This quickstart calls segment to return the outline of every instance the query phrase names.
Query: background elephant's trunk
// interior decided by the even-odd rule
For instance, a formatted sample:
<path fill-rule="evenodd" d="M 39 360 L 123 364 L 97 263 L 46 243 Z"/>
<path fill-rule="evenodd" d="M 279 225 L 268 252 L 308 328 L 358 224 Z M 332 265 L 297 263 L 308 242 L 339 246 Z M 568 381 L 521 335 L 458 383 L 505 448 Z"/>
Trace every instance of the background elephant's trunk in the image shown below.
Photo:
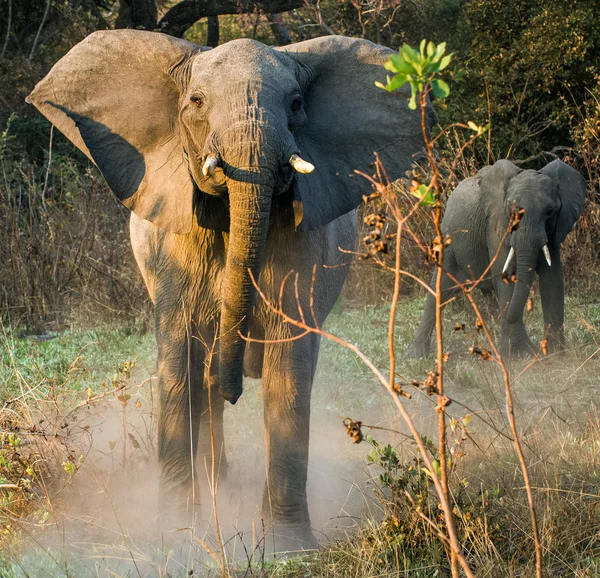
<path fill-rule="evenodd" d="M 517 283 L 514 290 L 506 315 L 506 321 L 510 324 L 515 323 L 521 319 L 533 282 L 539 250 L 522 250 L 517 247 L 516 252 L 517 265 L 516 270 Z"/>
<path fill-rule="evenodd" d="M 220 391 L 224 398 L 234 405 L 242 393 L 243 362 L 245 343 L 238 333 L 247 334 L 248 320 L 252 312 L 255 290 L 248 270 L 252 271 L 253 276 L 257 281 L 266 243 L 273 188 L 268 185 L 262 185 L 231 180 L 228 184 L 230 204 L 230 234 L 222 293 L 222 308 L 221 313 L 219 375 Z"/>

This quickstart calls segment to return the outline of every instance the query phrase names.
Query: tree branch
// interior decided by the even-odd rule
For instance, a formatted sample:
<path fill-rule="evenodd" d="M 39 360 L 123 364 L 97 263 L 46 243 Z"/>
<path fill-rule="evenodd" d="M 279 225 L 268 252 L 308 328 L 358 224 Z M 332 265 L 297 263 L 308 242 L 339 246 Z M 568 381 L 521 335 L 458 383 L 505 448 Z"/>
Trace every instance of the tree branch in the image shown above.
<path fill-rule="evenodd" d="M 170 9 L 163 17 L 158 24 L 158 31 L 182 38 L 186 30 L 199 20 L 206 17 L 227 14 L 252 13 L 257 10 L 267 14 L 278 13 L 300 8 L 305 5 L 305 0 L 221 0 L 214 1 L 210 0 L 182 0 Z M 310 5 L 317 0 L 306 0 Z"/>

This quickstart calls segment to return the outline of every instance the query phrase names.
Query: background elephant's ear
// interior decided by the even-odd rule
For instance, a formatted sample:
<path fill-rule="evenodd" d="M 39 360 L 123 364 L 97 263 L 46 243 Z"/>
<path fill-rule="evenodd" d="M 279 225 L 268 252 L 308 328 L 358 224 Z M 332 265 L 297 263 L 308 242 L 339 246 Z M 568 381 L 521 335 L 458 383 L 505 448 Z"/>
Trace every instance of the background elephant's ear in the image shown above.
<path fill-rule="evenodd" d="M 561 208 L 558 217 L 555 236 L 558 243 L 562 243 L 575 224 L 580 215 L 584 205 L 586 187 L 587 183 L 580 173 L 557 158 L 539 171 L 551 177 L 560 197 L 561 203 Z"/>
<path fill-rule="evenodd" d="M 180 137 L 178 114 L 180 94 L 186 83 L 191 59 L 201 48 L 191 43 L 156 33 L 128 30 L 95 32 L 77 45 L 58 62 L 27 98 L 62 132 L 97 165 L 112 190 L 121 201 L 138 215 L 162 228 L 179 233 L 188 233 L 192 226 L 194 185 L 189 173 Z"/>
<path fill-rule="evenodd" d="M 383 66 L 393 51 L 365 40 L 336 36 L 326 36 L 280 48 L 301 64 L 299 77 L 305 89 L 304 106 L 309 120 L 296 138 L 301 157 L 315 165 L 316 170 L 309 175 L 297 174 L 295 178 L 295 197 L 303 202 L 303 217 L 298 229 L 305 230 L 317 228 L 356 208 L 362 202 L 362 195 L 371 193 L 370 186 L 365 178 L 354 173 L 356 169 L 370 173 L 375 151 L 379 154 L 391 180 L 402 177 L 423 147 L 420 112 L 408 109 L 410 89 L 391 94 L 375 86 L 375 80 L 385 84 L 386 72 Z M 428 121 L 431 126 L 438 120 L 431 107 L 428 112 Z"/>
<path fill-rule="evenodd" d="M 480 179 L 481 199 L 488 212 L 496 212 L 502 208 L 502 214 L 508 185 L 510 180 L 523 170 L 508 160 L 504 159 L 498 161 L 491 166 L 487 166 L 481 169 L 478 173 Z M 499 234 L 504 234 L 506 228 L 506 224 L 502 219 L 498 219 Z"/>

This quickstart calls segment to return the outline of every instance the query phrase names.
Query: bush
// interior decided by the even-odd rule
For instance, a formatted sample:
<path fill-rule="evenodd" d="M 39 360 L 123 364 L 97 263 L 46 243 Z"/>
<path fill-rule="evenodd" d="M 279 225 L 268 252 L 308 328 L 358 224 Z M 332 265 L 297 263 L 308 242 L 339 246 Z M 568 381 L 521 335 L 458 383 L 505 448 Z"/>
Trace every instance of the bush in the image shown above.
<path fill-rule="evenodd" d="M 136 270 L 132 253 L 125 248 L 129 246 L 127 226 L 129 212 L 121 207 L 97 172 L 83 156 L 73 154 L 72 147 L 54 130 L 46 151 L 42 148 L 39 135 L 50 136 L 50 125 L 45 121 L 37 118 L 27 119 L 13 114 L 0 140 L 0 166 L 3 176 L 0 192 L 0 210 L 4 216 L 0 223 L 0 261 L 5 264 L 0 270 L 0 298 L 2 315 L 11 326 L 23 326 L 29 331 L 41 331 L 50 322 L 57 329 L 72 321 L 92 322 L 100 313 L 104 319 L 124 315 L 135 316 L 145 309 L 146 298 L 141 279 Z"/>

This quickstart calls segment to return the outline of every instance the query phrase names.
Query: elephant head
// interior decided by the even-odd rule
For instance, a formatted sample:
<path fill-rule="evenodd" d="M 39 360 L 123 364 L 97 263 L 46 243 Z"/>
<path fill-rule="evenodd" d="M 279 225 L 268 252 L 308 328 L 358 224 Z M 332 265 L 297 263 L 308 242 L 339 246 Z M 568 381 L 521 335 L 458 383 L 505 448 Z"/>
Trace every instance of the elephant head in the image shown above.
<path fill-rule="evenodd" d="M 540 170 L 522 170 L 508 160 L 500 160 L 491 167 L 487 167 L 480 172 L 482 197 L 488 208 L 488 215 L 494 211 L 492 222 L 499 224 L 495 236 L 501 236 L 505 233 L 512 210 L 524 209 L 519 226 L 508 238 L 510 249 L 502 272 L 516 272 L 517 282 L 508 309 L 504 313 L 507 323 L 515 323 L 520 319 L 527 301 L 536 270 L 543 266 L 552 266 L 551 254 L 558 255 L 558 249 L 576 222 L 582 210 L 585 198 L 586 181 L 576 170 L 559 160 L 555 160 Z"/>
<path fill-rule="evenodd" d="M 242 393 L 243 340 L 239 337 L 246 332 L 255 294 L 249 271 L 257 278 L 264 252 L 272 207 L 280 194 L 292 199 L 298 232 L 320 227 L 359 206 L 366 183 L 354 170 L 367 169 L 377 151 L 391 178 L 397 178 L 410 168 L 413 155 L 423 147 L 419 113 L 408 110 L 408 94 L 389 95 L 373 85 L 386 76 L 382 66 L 392 51 L 363 40 L 330 36 L 275 49 L 245 38 L 210 49 L 157 33 L 121 30 L 96 32 L 74 47 L 35 88 L 28 99 L 95 163 L 120 201 L 141 217 L 172 233 L 188 234 L 195 218 L 199 226 L 229 232 L 220 324 L 220 385 L 223 396 L 234 404 Z"/>

